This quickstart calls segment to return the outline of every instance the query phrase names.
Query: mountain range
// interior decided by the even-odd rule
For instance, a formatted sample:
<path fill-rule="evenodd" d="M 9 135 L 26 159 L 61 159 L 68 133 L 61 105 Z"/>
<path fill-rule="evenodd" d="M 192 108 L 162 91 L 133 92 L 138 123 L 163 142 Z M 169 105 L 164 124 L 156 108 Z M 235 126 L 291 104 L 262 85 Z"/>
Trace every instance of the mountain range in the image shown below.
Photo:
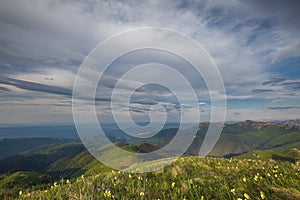
<path fill-rule="evenodd" d="M 77 178 L 83 174 L 89 174 L 102 173 L 110 169 L 95 159 L 78 139 L 62 138 L 62 136 L 55 138 L 59 134 L 54 134 L 53 138 L 49 137 L 45 138 L 13 138 L 0 140 L 0 188 L 6 188 L 4 193 L 7 194 L 21 188 L 32 187 L 42 187 L 56 180 Z M 211 157 L 224 157 L 251 158 L 259 156 L 264 159 L 272 159 L 293 162 L 299 161 L 300 157 L 300 125 L 292 123 L 279 123 L 248 121 L 225 124 L 221 135 L 217 143 L 208 156 Z M 155 135 L 149 138 L 137 138 L 119 133 L 109 137 L 120 148 L 130 152 L 137 152 L 142 153 L 153 152 L 167 144 L 176 134 L 179 128 L 173 127 L 169 127 L 160 131 Z M 199 150 L 209 125 L 210 124 L 205 122 L 199 124 L 197 128 L 197 133 L 191 145 L 185 153 L 185 156 L 198 155 Z M 126 158 L 122 158 L 124 167 L 129 167 L 128 164 L 130 160 L 141 159 L 138 157 L 130 157 Z M 104 155 L 108 156 L 114 159 L 114 150 L 102 150 Z M 186 129 L 184 134 L 188 134 L 190 129 Z"/>

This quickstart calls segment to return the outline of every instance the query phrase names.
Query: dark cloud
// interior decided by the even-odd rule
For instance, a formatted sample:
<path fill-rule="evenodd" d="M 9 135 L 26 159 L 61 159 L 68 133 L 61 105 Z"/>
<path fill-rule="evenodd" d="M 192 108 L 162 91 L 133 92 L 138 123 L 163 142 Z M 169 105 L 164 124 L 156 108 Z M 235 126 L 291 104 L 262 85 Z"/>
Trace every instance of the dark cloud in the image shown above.
<path fill-rule="evenodd" d="M 70 98 L 72 97 L 72 90 L 70 89 L 58 86 L 53 86 L 39 83 L 21 80 L 5 77 L 0 77 L 0 84 L 11 85 L 16 87 L 22 89 L 30 91 L 35 91 L 53 94 L 66 96 Z M 106 97 L 97 97 L 94 99 L 92 98 L 80 97 L 81 99 L 88 100 L 94 100 L 97 102 L 101 102 L 105 101 L 106 102 L 110 102 L 111 100 L 110 98 Z M 70 101 L 66 101 L 66 103 L 71 103 Z"/>
<path fill-rule="evenodd" d="M 48 93 L 55 94 L 70 96 L 72 95 L 72 90 L 65 88 L 57 86 L 52 86 L 39 83 L 32 82 L 28 81 L 21 80 L 5 77 L 0 77 L 0 83 L 2 84 L 11 85 L 21 89 L 32 91 L 36 91 Z"/>
<path fill-rule="evenodd" d="M 129 111 L 137 113 L 144 113 L 146 112 L 140 109 L 129 109 Z"/>
<path fill-rule="evenodd" d="M 130 101 L 130 103 L 134 103 L 144 105 L 155 105 L 159 103 L 152 101 L 135 100 L 134 101 Z"/>
<path fill-rule="evenodd" d="M 274 92 L 274 90 L 270 89 L 255 89 L 251 91 L 254 93 L 263 93 L 270 92 Z"/>
<path fill-rule="evenodd" d="M 300 89 L 300 82 L 299 81 L 296 81 L 292 82 L 288 82 L 282 83 L 282 85 L 286 85 L 291 86 L 295 89 Z"/>
<path fill-rule="evenodd" d="M 11 90 L 5 87 L 0 87 L 0 93 L 5 92 L 10 92 Z"/>
<path fill-rule="evenodd" d="M 280 106 L 276 107 L 270 107 L 267 109 L 276 110 L 285 110 L 296 109 L 300 109 L 300 106 Z"/>
<path fill-rule="evenodd" d="M 286 78 L 272 78 L 262 83 L 262 85 L 274 85 L 275 84 L 280 83 L 287 80 Z"/>
<path fill-rule="evenodd" d="M 300 23 L 296 23 L 300 17 L 300 1 L 294 0 L 243 0 L 239 0 L 249 6 L 249 8 L 253 10 L 253 12 L 257 14 L 257 15 L 264 16 L 267 18 L 275 18 L 284 28 L 288 28 L 292 30 L 300 31 Z"/>

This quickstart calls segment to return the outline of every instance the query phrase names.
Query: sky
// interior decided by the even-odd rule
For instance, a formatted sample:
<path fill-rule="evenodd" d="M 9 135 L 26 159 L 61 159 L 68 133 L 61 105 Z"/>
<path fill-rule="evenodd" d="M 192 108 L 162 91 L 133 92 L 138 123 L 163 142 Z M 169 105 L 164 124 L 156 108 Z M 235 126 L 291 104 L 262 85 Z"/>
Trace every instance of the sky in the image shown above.
<path fill-rule="evenodd" d="M 187 1 L 183 0 L 163 1 L 154 0 L 148 1 L 54 0 L 1 0 L 0 8 L 0 124 L 41 124 L 72 123 L 72 90 L 76 76 L 83 61 L 96 46 L 110 37 L 125 31 L 145 27 L 159 27 L 178 31 L 192 38 L 205 49 L 218 68 L 224 82 L 227 103 L 226 114 L 226 121 L 253 120 L 279 120 L 300 118 L 300 23 L 297 23 L 300 11 L 300 2 L 289 0 L 283 1 L 279 0 L 251 1 L 241 0 L 219 1 L 215 0 L 199 1 Z M 209 92 L 214 92 L 215 96 L 222 95 L 219 91 L 208 91 L 203 78 L 195 74 L 192 67 L 183 59 L 168 52 L 149 49 L 131 52 L 118 58 L 103 75 L 96 92 L 95 102 L 85 98 L 79 99 L 84 104 L 90 105 L 95 103 L 98 117 L 104 122 L 113 121 L 110 107 L 112 90 L 119 80 L 121 87 L 118 95 L 120 102 L 116 105 L 115 113 L 121 121 L 129 120 L 122 98 L 134 91 L 130 98 L 129 113 L 134 121 L 147 121 L 151 117 L 158 120 L 168 117 L 168 121 L 178 121 L 179 113 L 184 113 L 191 120 L 197 111 L 190 103 L 191 94 L 186 91 L 178 77 L 170 75 L 171 71 L 150 66 L 136 70 L 135 76 L 122 77 L 122 74 L 136 66 L 153 62 L 171 66 L 185 76 L 191 83 L 196 92 L 202 121 L 209 121 L 211 113 L 211 103 Z M 150 78 L 159 79 L 171 84 L 186 98 L 180 103 L 170 88 L 155 84 L 144 85 L 143 80 Z M 132 39 L 115 45 L 109 51 L 113 51 L 124 45 L 136 42 Z M 183 45 L 167 38 L 156 43 L 167 43 L 174 46 Z M 188 46 L 183 46 L 192 56 Z M 213 76 L 204 78 L 212 80 Z M 83 116 L 85 111 L 83 106 L 82 110 Z"/>

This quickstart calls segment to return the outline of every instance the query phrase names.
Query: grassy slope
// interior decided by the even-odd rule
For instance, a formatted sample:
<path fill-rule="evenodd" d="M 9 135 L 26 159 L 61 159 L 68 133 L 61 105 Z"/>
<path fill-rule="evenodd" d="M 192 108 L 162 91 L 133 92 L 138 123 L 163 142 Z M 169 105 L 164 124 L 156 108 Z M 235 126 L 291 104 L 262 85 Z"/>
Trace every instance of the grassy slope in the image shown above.
<path fill-rule="evenodd" d="M 99 173 L 95 173 L 90 176 L 81 177 L 71 182 L 62 181 L 44 190 L 32 190 L 24 191 L 20 198 L 23 199 L 185 199 L 235 199 L 240 198 L 245 199 L 248 194 L 253 199 L 262 199 L 262 195 L 267 199 L 300 199 L 300 167 L 299 163 L 293 164 L 289 162 L 283 162 L 271 160 L 249 159 L 230 159 L 214 158 L 184 157 L 178 160 L 166 168 L 149 173 L 137 174 L 129 174 L 121 172 L 112 171 L 108 169 Z M 154 166 L 160 164 L 166 160 L 156 160 L 150 164 Z"/>

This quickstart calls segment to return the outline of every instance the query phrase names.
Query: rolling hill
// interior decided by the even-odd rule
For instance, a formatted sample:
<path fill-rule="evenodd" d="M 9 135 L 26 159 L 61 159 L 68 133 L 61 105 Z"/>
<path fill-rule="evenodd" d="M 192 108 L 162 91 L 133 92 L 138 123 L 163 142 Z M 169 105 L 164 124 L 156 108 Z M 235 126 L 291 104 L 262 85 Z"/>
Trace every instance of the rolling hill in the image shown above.
<path fill-rule="evenodd" d="M 51 138 L 17 138 L 11 139 L 0 140 L 3 149 L 6 146 L 8 150 L 11 150 L 14 144 L 23 144 L 11 152 L 7 151 L 5 155 L 14 154 L 19 154 L 6 157 L 0 160 L 0 185 L 3 190 L 0 190 L 0 199 L 16 196 L 16 191 L 23 190 L 38 190 L 50 187 L 53 183 L 63 179 L 75 180 L 82 175 L 91 176 L 109 174 L 110 169 L 95 159 L 85 148 L 82 143 L 71 140 L 67 140 Z M 260 122 L 247 121 L 231 124 L 226 124 L 224 128 L 221 136 L 214 149 L 210 152 L 209 157 L 224 157 L 229 158 L 233 157 L 240 160 L 250 159 L 257 160 L 270 160 L 278 162 L 299 163 L 300 155 L 299 151 L 300 147 L 300 130 L 298 125 L 292 124 L 277 124 Z M 173 138 L 178 129 L 172 127 L 160 131 L 159 133 L 148 139 L 142 139 L 134 138 L 130 140 L 122 138 L 118 141 L 113 137 L 115 144 L 124 150 L 131 152 L 147 153 L 155 151 L 166 144 Z M 99 153 L 115 162 L 121 162 L 124 168 L 135 166 L 128 166 L 133 161 L 142 159 L 139 156 L 121 157 L 108 147 L 99 147 Z M 202 123 L 198 126 L 196 136 L 190 148 L 186 151 L 185 156 L 197 155 L 209 124 L 207 123 Z M 165 157 L 165 160 L 154 161 L 154 167 L 156 162 L 168 162 Z M 183 133 L 188 134 L 189 128 Z M 155 159 L 160 159 L 159 154 Z M 220 158 L 220 162 L 224 160 Z"/>

